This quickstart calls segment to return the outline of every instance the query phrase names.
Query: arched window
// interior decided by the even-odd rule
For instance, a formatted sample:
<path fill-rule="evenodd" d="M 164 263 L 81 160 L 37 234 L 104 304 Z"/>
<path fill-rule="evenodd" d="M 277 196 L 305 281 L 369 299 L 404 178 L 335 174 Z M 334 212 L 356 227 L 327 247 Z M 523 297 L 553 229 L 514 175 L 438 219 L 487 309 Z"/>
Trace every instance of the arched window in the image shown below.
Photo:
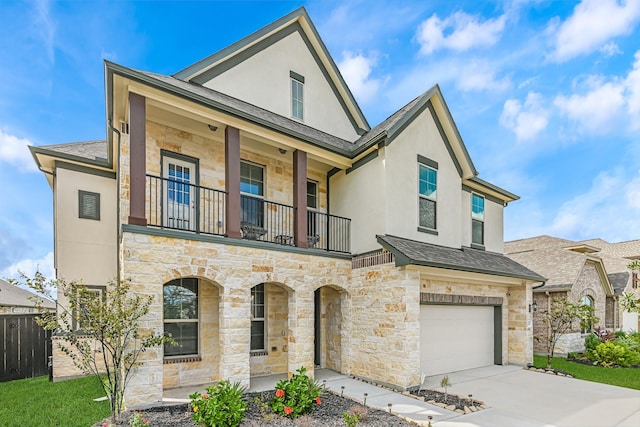
<path fill-rule="evenodd" d="M 163 286 L 163 294 L 164 332 L 171 335 L 178 345 L 164 344 L 164 356 L 173 356 L 198 355 L 198 320 L 199 316 L 198 303 L 198 279 L 192 278 L 174 279 Z"/>
<path fill-rule="evenodd" d="M 581 302 L 582 305 L 590 307 L 594 309 L 594 301 L 592 297 L 587 295 L 586 295 L 582 297 Z M 592 328 L 593 325 L 590 323 L 586 325 L 582 325 L 581 332 L 581 333 L 585 334 L 591 332 Z"/>

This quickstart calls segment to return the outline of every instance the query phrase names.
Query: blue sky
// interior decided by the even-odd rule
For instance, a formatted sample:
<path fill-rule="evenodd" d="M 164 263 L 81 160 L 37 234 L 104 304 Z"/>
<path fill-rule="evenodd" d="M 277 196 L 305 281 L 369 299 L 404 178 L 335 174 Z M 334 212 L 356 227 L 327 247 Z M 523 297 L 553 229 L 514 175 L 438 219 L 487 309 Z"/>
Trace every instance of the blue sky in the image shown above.
<path fill-rule="evenodd" d="M 0 277 L 14 276 L 19 269 L 29 273 L 37 267 L 50 276 L 53 263 L 52 194 L 43 174 L 37 171 L 26 145 L 43 145 L 105 138 L 103 59 L 131 67 L 170 75 L 255 31 L 303 4 L 372 126 L 436 83 L 440 86 L 481 178 L 522 196 L 505 210 L 505 240 L 545 234 L 577 240 L 599 237 L 612 241 L 640 239 L 640 0 L 596 0 L 570 1 L 517 0 L 489 2 L 436 0 L 342 1 L 223 1 L 157 2 L 43 1 L 0 1 L 0 183 Z"/>

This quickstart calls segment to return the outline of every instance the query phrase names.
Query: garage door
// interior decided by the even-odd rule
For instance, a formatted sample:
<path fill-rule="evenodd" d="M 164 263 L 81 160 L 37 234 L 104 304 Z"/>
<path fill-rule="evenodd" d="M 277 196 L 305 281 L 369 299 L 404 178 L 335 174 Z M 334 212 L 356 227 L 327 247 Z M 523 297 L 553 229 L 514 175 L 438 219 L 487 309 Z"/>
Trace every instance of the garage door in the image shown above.
<path fill-rule="evenodd" d="M 421 371 L 428 376 L 485 366 L 494 365 L 494 307 L 490 306 L 421 305 L 420 319 L 421 357 Z"/>

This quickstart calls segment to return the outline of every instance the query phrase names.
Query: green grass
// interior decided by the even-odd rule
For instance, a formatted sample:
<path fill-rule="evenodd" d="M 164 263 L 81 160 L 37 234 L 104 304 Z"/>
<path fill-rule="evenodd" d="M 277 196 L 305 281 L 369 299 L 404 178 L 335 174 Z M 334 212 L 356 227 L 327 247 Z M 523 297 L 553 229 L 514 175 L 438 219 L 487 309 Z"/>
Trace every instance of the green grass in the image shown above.
<path fill-rule="evenodd" d="M 42 427 L 87 427 L 110 415 L 109 401 L 94 402 L 93 399 L 104 396 L 104 392 L 97 378 L 89 377 L 53 383 L 48 381 L 47 376 L 12 381 L 0 384 L 0 426 L 9 427 L 37 426 Z"/>
<path fill-rule="evenodd" d="M 569 361 L 564 358 L 554 357 L 552 361 L 552 368 L 558 369 L 568 373 L 579 379 L 640 390 L 640 368 L 605 368 L 598 366 L 591 366 Z M 546 356 L 542 356 L 534 355 L 534 366 L 542 368 L 546 367 Z"/>

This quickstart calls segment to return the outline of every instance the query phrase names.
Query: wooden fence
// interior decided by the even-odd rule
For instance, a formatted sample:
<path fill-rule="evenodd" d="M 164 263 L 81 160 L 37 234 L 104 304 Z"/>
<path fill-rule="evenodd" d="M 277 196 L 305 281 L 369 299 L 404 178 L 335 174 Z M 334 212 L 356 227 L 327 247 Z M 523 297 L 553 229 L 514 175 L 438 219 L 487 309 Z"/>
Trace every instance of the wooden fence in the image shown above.
<path fill-rule="evenodd" d="M 35 322 L 36 314 L 26 314 L 22 315 L 0 315 L 0 350 L 2 354 L 0 370 L 0 382 L 39 376 L 48 374 L 48 367 L 49 357 L 52 353 L 51 340 L 51 331 L 46 331 Z"/>

